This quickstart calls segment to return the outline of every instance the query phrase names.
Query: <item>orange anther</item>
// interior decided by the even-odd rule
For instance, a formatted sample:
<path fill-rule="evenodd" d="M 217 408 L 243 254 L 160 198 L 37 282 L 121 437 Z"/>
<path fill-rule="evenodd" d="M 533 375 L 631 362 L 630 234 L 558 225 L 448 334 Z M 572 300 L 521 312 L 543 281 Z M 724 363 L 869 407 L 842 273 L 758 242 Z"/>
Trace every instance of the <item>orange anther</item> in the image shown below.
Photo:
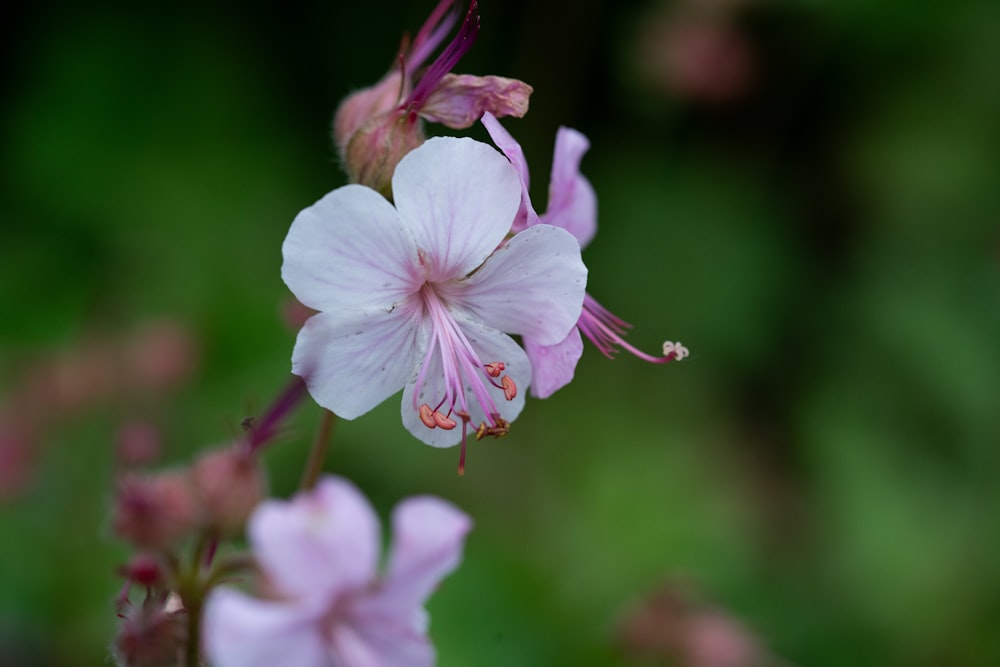
<path fill-rule="evenodd" d="M 494 378 L 499 377 L 501 373 L 505 370 L 505 364 L 502 362 L 492 362 L 484 365 L 487 374 Z"/>
<path fill-rule="evenodd" d="M 517 388 L 515 383 L 509 375 L 504 375 L 501 381 L 501 384 L 504 392 L 505 398 L 509 401 L 516 397 L 517 393 Z"/>
<path fill-rule="evenodd" d="M 452 430 L 457 424 L 454 420 L 441 413 L 440 411 L 434 411 L 431 415 L 436 425 L 437 426 L 445 430 Z"/>
<path fill-rule="evenodd" d="M 433 429 L 439 425 L 433 415 L 437 412 L 431 409 L 429 405 L 425 404 L 421 404 L 419 408 L 419 417 L 425 426 Z"/>

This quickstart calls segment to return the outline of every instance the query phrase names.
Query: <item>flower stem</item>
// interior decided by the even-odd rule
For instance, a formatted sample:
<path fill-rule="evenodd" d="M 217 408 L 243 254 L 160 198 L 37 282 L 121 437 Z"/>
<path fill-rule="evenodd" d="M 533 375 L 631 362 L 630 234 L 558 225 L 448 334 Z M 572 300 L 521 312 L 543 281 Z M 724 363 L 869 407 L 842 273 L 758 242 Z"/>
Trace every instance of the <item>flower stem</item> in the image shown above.
<path fill-rule="evenodd" d="M 328 452 L 331 435 L 337 416 L 331 411 L 324 409 L 319 429 L 311 448 L 300 486 L 303 491 L 313 488 L 321 472 Z"/>
<path fill-rule="evenodd" d="M 181 598 L 187 617 L 187 642 L 185 660 L 185 667 L 201 667 L 201 642 L 200 638 L 202 605 L 204 594 L 200 580 L 200 568 L 204 554 L 210 547 L 213 538 L 204 532 L 199 535 L 194 548 L 190 570 L 182 571 L 178 579 L 177 591 Z"/>
<path fill-rule="evenodd" d="M 188 624 L 188 639 L 185 665 L 188 667 L 200 667 L 201 663 L 200 648 L 200 634 L 202 603 L 201 597 L 199 594 L 196 600 L 185 600 Z"/>

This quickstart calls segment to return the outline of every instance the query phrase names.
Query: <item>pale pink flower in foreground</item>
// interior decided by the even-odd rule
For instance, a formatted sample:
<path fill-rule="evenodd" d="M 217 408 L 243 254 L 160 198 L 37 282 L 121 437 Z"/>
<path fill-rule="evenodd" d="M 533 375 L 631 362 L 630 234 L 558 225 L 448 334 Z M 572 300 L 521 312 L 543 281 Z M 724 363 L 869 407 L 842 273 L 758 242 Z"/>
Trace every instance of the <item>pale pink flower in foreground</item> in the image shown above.
<path fill-rule="evenodd" d="M 536 213 L 529 196 L 529 171 L 520 145 L 503 127 L 495 117 L 487 112 L 481 120 L 493 140 L 517 170 L 522 189 L 520 206 L 514 226 L 514 231 L 531 228 L 536 225 L 552 225 L 570 232 L 583 248 L 593 239 L 597 228 L 597 205 L 595 193 L 590 183 L 578 170 L 583 156 L 589 148 L 589 141 L 582 133 L 566 127 L 560 127 L 557 133 L 554 152 L 547 209 L 541 216 Z M 613 314 L 587 293 L 577 326 L 562 340 L 553 344 L 525 335 L 522 340 L 534 374 L 532 395 L 544 399 L 570 382 L 583 349 L 581 333 L 587 338 L 608 358 L 613 358 L 619 347 L 648 362 L 661 363 L 682 359 L 688 355 L 688 350 L 679 343 L 664 342 L 662 356 L 649 355 L 629 344 L 624 337 L 630 325 Z"/>
<path fill-rule="evenodd" d="M 531 382 L 531 367 L 523 350 L 506 333 L 519 334 L 543 344 L 559 343 L 574 327 L 582 308 L 586 278 L 578 244 L 568 232 L 549 225 L 536 225 L 506 240 L 522 196 L 517 172 L 495 148 L 471 139 L 433 138 L 401 160 L 392 179 L 395 206 L 367 186 L 349 185 L 333 191 L 297 216 L 283 245 L 282 277 L 300 302 L 320 312 L 309 319 L 299 333 L 293 354 L 293 371 L 304 378 L 315 401 L 348 420 L 360 416 L 405 386 L 402 403 L 403 424 L 422 442 L 441 447 L 464 443 L 466 428 L 470 423 L 478 435 L 502 435 L 524 406 L 524 391 Z"/>
<path fill-rule="evenodd" d="M 460 563 L 465 536 L 472 526 L 469 518 L 451 504 L 434 497 L 406 498 L 394 509 L 392 544 L 384 574 L 377 574 L 381 544 L 379 520 L 367 500 L 352 484 L 341 478 L 325 477 L 313 491 L 304 492 L 289 501 L 267 500 L 256 509 L 248 524 L 248 539 L 271 597 L 256 598 L 230 587 L 215 588 L 207 598 L 204 611 L 204 648 L 213 667 L 272 667 L 283 665 L 298 667 L 416 667 L 434 665 L 436 657 L 427 635 L 428 617 L 423 604 L 436 587 Z"/>

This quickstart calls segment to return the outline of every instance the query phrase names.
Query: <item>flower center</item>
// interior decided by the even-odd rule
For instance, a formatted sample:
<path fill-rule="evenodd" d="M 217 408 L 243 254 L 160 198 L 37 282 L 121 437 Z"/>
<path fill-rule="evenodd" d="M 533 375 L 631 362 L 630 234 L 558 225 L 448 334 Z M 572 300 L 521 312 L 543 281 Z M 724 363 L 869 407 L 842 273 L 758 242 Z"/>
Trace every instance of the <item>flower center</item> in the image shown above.
<path fill-rule="evenodd" d="M 425 427 L 451 430 L 458 425 L 456 418 L 462 422 L 462 450 L 458 473 L 463 474 L 466 442 L 466 429 L 471 421 L 470 404 L 474 401 L 486 419 L 475 430 L 477 440 L 489 435 L 501 438 L 509 429 L 509 423 L 502 418 L 491 393 L 490 387 L 501 390 L 506 400 L 513 400 L 517 394 L 517 387 L 513 379 L 504 373 L 506 366 L 503 361 L 483 362 L 431 283 L 424 283 L 419 292 L 425 315 L 431 321 L 431 335 L 426 354 L 417 377 L 413 405 Z M 427 378 L 434 355 L 439 355 L 444 378 L 443 395 L 430 397 L 436 402 L 418 404 L 419 398 L 428 385 Z"/>

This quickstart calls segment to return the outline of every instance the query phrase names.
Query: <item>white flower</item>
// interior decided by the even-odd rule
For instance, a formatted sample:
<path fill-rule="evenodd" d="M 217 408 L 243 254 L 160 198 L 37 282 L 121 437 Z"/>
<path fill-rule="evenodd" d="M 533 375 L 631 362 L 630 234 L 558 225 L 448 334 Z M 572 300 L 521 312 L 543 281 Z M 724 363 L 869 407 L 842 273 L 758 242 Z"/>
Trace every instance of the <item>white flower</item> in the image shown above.
<path fill-rule="evenodd" d="M 587 275 L 577 241 L 566 230 L 538 224 L 505 241 L 519 207 L 521 188 L 517 171 L 492 147 L 470 139 L 433 138 L 406 156 L 397 166 L 392 183 L 395 206 L 367 186 L 349 185 L 333 191 L 297 216 L 284 243 L 282 278 L 302 303 L 321 312 L 307 321 L 298 336 L 293 355 L 293 372 L 304 377 L 314 400 L 347 420 L 360 416 L 405 386 L 401 410 L 404 424 L 420 440 L 437 447 L 462 443 L 467 424 L 483 433 L 501 435 L 523 407 L 524 391 L 531 382 L 531 368 L 523 350 L 506 334 L 521 334 L 548 345 L 559 342 L 572 330 L 581 312 Z"/>

